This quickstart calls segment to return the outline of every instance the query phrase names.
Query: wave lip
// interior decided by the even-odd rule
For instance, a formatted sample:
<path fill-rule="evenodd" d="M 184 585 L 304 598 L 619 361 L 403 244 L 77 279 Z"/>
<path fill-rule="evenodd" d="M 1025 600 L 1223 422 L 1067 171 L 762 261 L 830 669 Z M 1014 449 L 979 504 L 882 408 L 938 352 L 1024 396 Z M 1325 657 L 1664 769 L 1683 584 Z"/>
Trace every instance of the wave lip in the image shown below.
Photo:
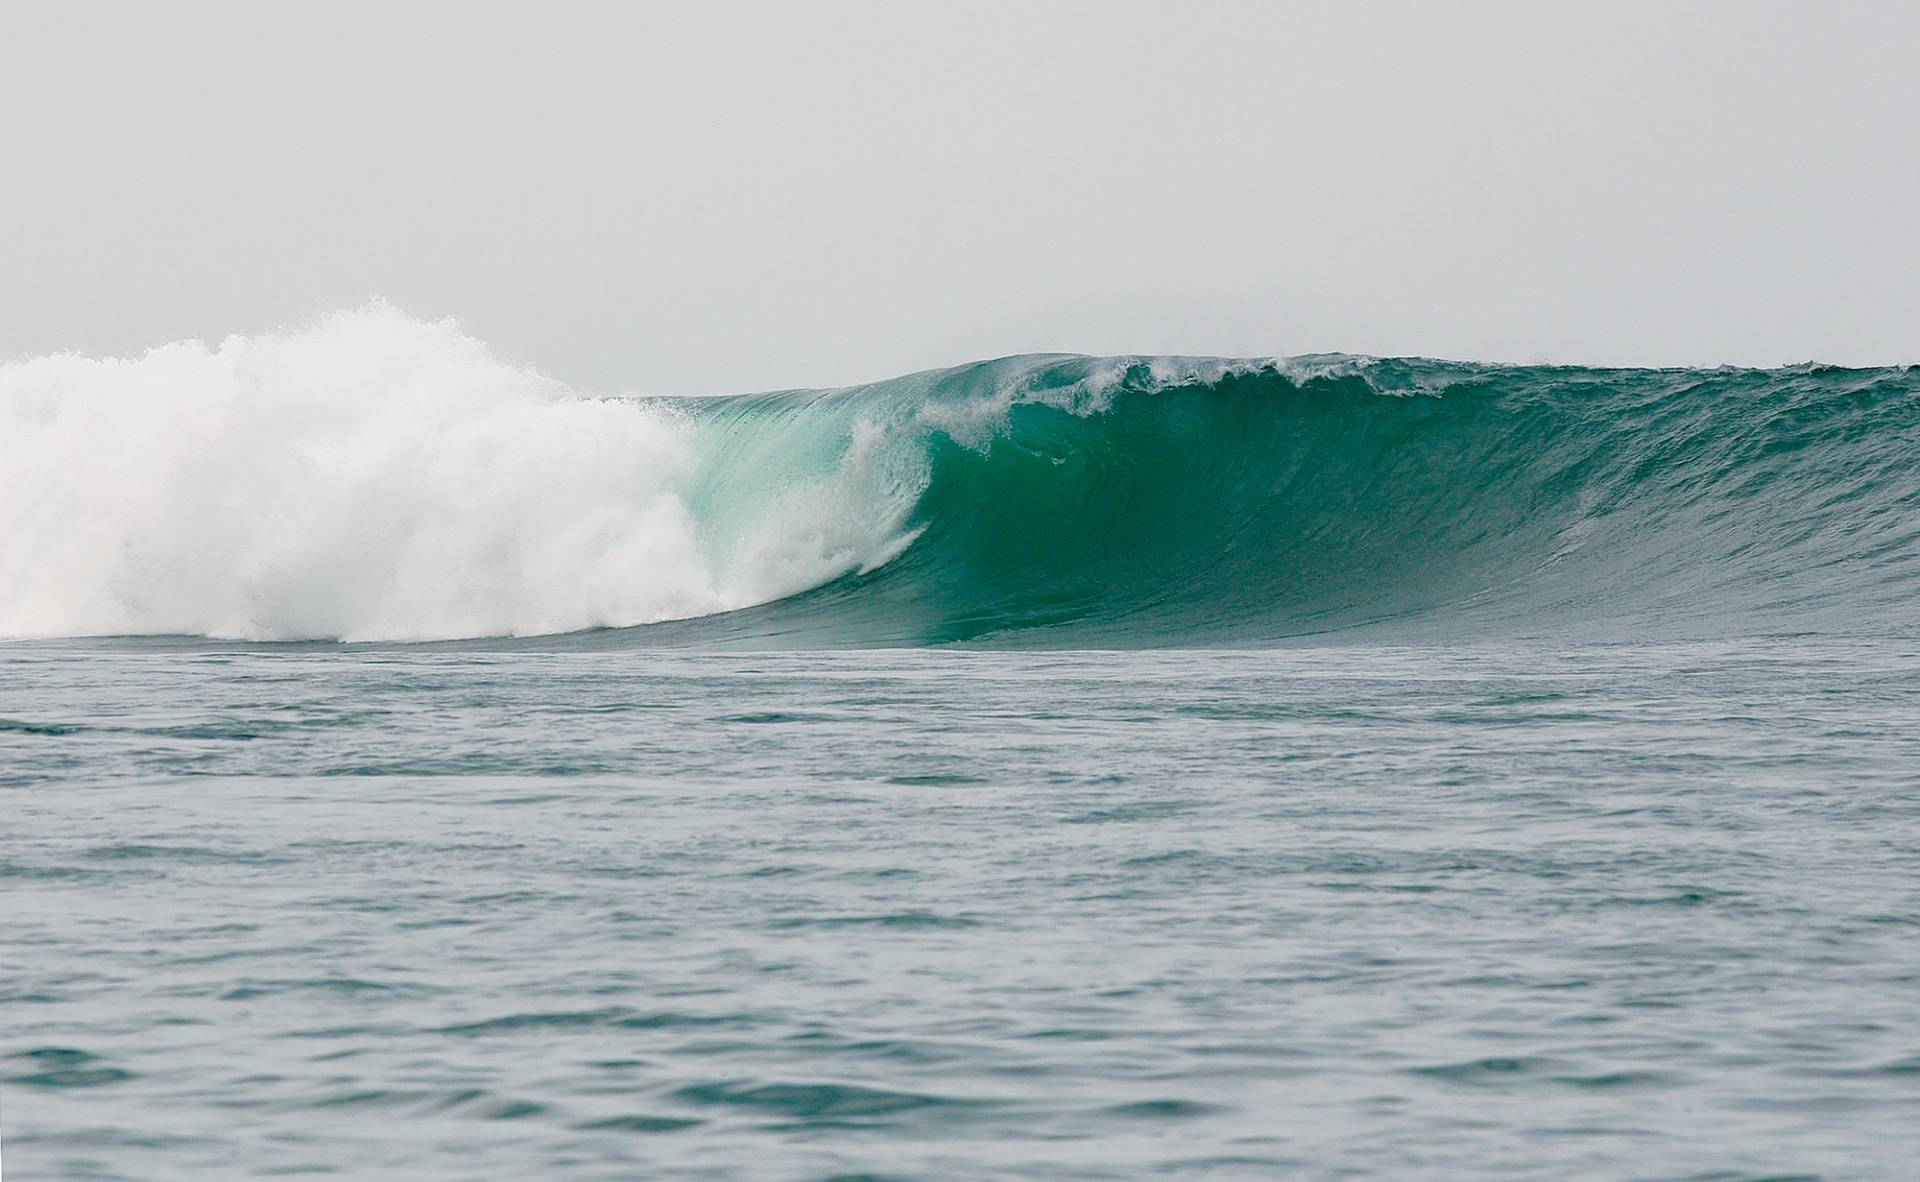
<path fill-rule="evenodd" d="M 1920 369 L 1598 370 L 1324 356 L 1267 361 L 1043 355 L 1000 359 L 852 388 L 695 399 L 592 399 L 502 361 L 449 324 L 424 324 L 378 304 L 264 338 L 172 345 L 128 362 L 49 357 L 0 369 L 0 635 L 193 634 L 251 639 L 424 640 L 623 629 L 569 644 L 914 645 L 958 642 L 1055 646 L 1250 644 L 1357 629 L 1426 638 L 1516 633 L 1687 634 L 1797 630 L 1914 631 L 1920 542 Z"/>

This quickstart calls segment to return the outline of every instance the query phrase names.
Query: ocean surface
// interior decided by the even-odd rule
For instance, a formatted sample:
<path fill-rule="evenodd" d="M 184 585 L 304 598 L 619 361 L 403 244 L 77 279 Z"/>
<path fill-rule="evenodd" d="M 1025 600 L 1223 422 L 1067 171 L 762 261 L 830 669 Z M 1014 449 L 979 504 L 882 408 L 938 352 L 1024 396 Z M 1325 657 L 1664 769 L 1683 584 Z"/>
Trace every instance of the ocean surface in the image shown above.
<path fill-rule="evenodd" d="M 1377 359 L 1010 358 L 853 388 L 708 399 L 591 398 L 495 358 L 476 340 L 376 305 L 267 337 L 175 345 L 133 359 L 41 358 L 0 368 L 0 1159 L 10 1179 L 200 1179 L 311 1175 L 396 1179 L 1911 1179 L 1920 1140 L 1920 369 L 1602 370 Z"/>

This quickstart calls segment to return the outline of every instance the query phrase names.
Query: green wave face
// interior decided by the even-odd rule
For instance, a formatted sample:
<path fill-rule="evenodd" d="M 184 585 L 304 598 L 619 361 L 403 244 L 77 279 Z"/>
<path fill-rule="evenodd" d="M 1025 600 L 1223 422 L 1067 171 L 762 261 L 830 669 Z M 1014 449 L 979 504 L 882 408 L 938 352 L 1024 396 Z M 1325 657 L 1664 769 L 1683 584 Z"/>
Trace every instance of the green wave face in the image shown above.
<path fill-rule="evenodd" d="M 849 573 L 804 593 L 742 612 L 636 630 L 650 641 L 857 645 L 992 644 L 1079 647 L 1262 643 L 1351 628 L 1419 641 L 1466 634 L 1691 635 L 1826 629 L 1912 631 L 1920 569 L 1920 370 L 1614 371 L 1317 358 L 1276 363 L 1026 356 L 833 392 L 797 392 L 681 403 L 709 436 L 709 474 L 690 497 L 721 552 L 742 523 L 837 481 L 836 526 L 849 536 Z"/>

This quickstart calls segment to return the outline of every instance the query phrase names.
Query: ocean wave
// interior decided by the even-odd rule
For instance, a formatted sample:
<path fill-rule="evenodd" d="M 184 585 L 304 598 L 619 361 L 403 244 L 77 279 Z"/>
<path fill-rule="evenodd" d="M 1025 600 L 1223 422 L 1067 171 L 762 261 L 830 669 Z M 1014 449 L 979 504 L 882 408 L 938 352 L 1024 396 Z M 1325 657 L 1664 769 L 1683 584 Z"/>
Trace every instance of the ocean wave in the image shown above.
<path fill-rule="evenodd" d="M 1001 359 L 851 388 L 694 399 L 592 399 L 499 359 L 449 323 L 422 323 L 378 303 L 267 337 L 171 345 L 130 361 L 42 358 L 0 369 L 0 636 L 187 634 L 252 639 L 427 640 L 619 630 L 581 643 L 907 645 L 960 642 L 1081 646 L 1249 643 L 1364 627 L 1419 635 L 1568 630 L 1722 632 L 1913 627 L 1920 552 L 1920 370 L 1599 370 L 1329 356 L 1268 360 L 1041 355 Z"/>

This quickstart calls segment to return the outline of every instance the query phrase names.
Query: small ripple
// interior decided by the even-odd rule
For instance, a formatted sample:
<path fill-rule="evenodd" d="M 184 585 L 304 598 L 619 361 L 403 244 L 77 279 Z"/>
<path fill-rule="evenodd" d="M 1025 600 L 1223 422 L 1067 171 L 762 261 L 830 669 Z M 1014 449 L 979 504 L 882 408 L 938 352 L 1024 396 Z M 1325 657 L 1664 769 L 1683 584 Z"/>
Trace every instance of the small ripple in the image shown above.
<path fill-rule="evenodd" d="M 1590 1090 L 1624 1090 L 1641 1088 L 1673 1086 L 1684 1082 L 1684 1077 L 1677 1073 L 1653 1070 L 1605 1072 L 1587 1075 L 1559 1074 L 1550 1077 L 1550 1083 Z"/>
<path fill-rule="evenodd" d="M 357 1024 L 347 1026 L 301 1029 L 285 1032 L 277 1037 L 301 1039 L 330 1040 L 371 1037 L 382 1038 L 412 1033 L 412 1028 L 403 1026 Z M 322 1058 L 341 1057 L 361 1053 L 358 1051 L 331 1052 Z"/>
<path fill-rule="evenodd" d="M 19 1085 L 51 1089 L 89 1088 L 114 1084 L 134 1078 L 136 1073 L 107 1064 L 96 1055 L 79 1049 L 62 1047 L 43 1047 L 7 1056 L 10 1060 L 18 1060 L 30 1070 L 5 1077 L 7 1082 Z"/>
<path fill-rule="evenodd" d="M 675 1098 L 691 1104 L 737 1106 L 771 1113 L 811 1118 L 838 1118 L 888 1115 L 925 1109 L 974 1107 L 982 1102 L 917 1093 L 901 1092 L 855 1085 L 826 1083 L 741 1085 L 736 1083 L 710 1083 L 685 1086 L 672 1093 Z"/>
<path fill-rule="evenodd" d="M 1670 1087 L 1686 1082 L 1680 1073 L 1658 1070 L 1624 1070 L 1586 1073 L 1572 1072 L 1564 1061 L 1541 1057 L 1490 1057 L 1458 1063 L 1413 1068 L 1411 1074 L 1471 1086 L 1502 1086 L 1526 1079 L 1533 1083 L 1596 1091 L 1613 1091 Z"/>
<path fill-rule="evenodd" d="M 411 984 L 400 984 L 345 977 L 273 980 L 243 979 L 218 997 L 222 1000 L 249 1000 L 301 992 L 354 996 L 365 994 L 424 995 L 438 990 Z"/>
<path fill-rule="evenodd" d="M 839 720 L 833 715 L 775 711 L 765 711 L 719 716 L 714 721 L 726 723 L 760 724 L 833 722 Z"/>
<path fill-rule="evenodd" d="M 891 785 L 904 786 L 934 786 L 988 783 L 986 779 L 982 777 L 957 773 L 928 773 L 888 776 L 883 782 Z"/>
<path fill-rule="evenodd" d="M 82 856 L 95 861 L 169 861 L 194 864 L 220 863 L 279 864 L 290 860 L 284 857 L 253 851 L 234 851 L 195 846 L 172 846 L 142 843 L 118 843 L 90 848 Z"/>
<path fill-rule="evenodd" d="M 967 1057 L 962 1051 L 950 1046 L 907 1039 L 870 1039 L 851 1041 L 825 1031 L 808 1031 L 790 1035 L 785 1042 L 813 1054 L 840 1055 L 922 1065 L 951 1062 Z"/>
<path fill-rule="evenodd" d="M 144 1150 L 201 1147 L 220 1144 L 217 1138 L 205 1136 L 140 1132 L 109 1126 L 92 1126 L 35 1131 L 11 1132 L 6 1136 L 8 1146 L 35 1145 L 86 1150 L 97 1150 L 104 1147 Z"/>
<path fill-rule="evenodd" d="M 753 1015 L 741 1014 L 702 1015 L 675 1011 L 644 1012 L 625 1007 L 608 1007 L 593 1010 L 571 1011 L 530 1011 L 441 1027 L 436 1033 L 463 1036 L 507 1034 L 523 1031 L 602 1027 L 628 1030 L 751 1024 L 757 1020 Z"/>
<path fill-rule="evenodd" d="M 1495 1085 L 1513 1082 L 1520 1077 L 1539 1075 L 1566 1067 L 1563 1062 L 1539 1057 L 1490 1057 L 1459 1062 L 1410 1068 L 1410 1074 L 1456 1083 L 1474 1085 Z"/>
<path fill-rule="evenodd" d="M 358 1089 L 332 1094 L 308 1101 L 306 1106 L 323 1109 L 365 1107 L 384 1107 L 415 1103 L 422 1099 L 419 1093 L 378 1089 Z"/>
<path fill-rule="evenodd" d="M 442 1091 L 364 1087 L 349 1087 L 345 1089 L 297 1101 L 291 1106 L 301 1109 L 401 1109 L 418 1116 L 448 1116 L 487 1121 L 517 1121 L 544 1115 L 551 1110 L 545 1103 L 500 1095 L 484 1089 L 470 1088 Z"/>
<path fill-rule="evenodd" d="M 54 881 L 61 880 L 78 880 L 114 877 L 112 872 L 93 868 L 72 866 L 23 864 L 9 861 L 0 861 L 0 879 L 11 878 Z"/>
<path fill-rule="evenodd" d="M 82 732 L 90 728 L 79 724 L 41 723 L 9 718 L 0 718 L 0 733 L 9 732 L 14 733 L 45 736 L 64 736 Z"/>
<path fill-rule="evenodd" d="M 1102 1110 L 1107 1115 L 1128 1119 L 1186 1119 L 1223 1113 L 1231 1110 L 1223 1106 L 1174 1098 L 1164 1098 L 1123 1104 L 1108 1107 Z"/>
<path fill-rule="evenodd" d="M 1672 907 L 1689 908 L 1743 899 L 1743 892 L 1719 890 L 1708 888 L 1681 889 L 1666 893 L 1643 896 L 1616 896 L 1598 901 L 1602 905 L 1615 905 L 1653 907 Z"/>
<path fill-rule="evenodd" d="M 431 1102 L 422 1111 L 438 1114 L 452 1114 L 493 1121 L 507 1121 L 525 1119 L 549 1112 L 549 1106 L 539 1102 L 499 1096 L 482 1089 L 465 1089 Z"/>
<path fill-rule="evenodd" d="M 708 1122 L 694 1118 L 682 1118 L 643 1114 L 632 1114 L 575 1124 L 573 1128 L 580 1131 L 603 1131 L 654 1134 L 677 1132 L 696 1127 Z"/>
<path fill-rule="evenodd" d="M 1111 1040 L 1114 1036 L 1110 1031 L 1094 1028 L 1048 1028 L 1019 1035 L 1021 1039 L 1093 1042 Z"/>
<path fill-rule="evenodd" d="M 1180 800 L 1143 801 L 1134 805 L 1112 808 L 1099 808 L 1060 817 L 1061 824 L 1099 824 L 1147 821 L 1182 815 L 1193 810 L 1194 806 L 1188 802 Z"/>
<path fill-rule="evenodd" d="M 1301 1160 L 1242 1154 L 1229 1154 L 1181 1160 L 1165 1163 L 1156 1169 L 1156 1173 L 1169 1174 L 1229 1172 L 1227 1176 L 1264 1177 L 1294 1176 L 1302 1171 L 1306 1163 Z"/>
<path fill-rule="evenodd" d="M 216 723 L 171 726 L 127 728 L 127 733 L 158 738 L 246 742 L 265 737 L 289 729 L 285 724 L 263 723 Z"/>
<path fill-rule="evenodd" d="M 774 920 L 767 925 L 770 929 L 781 930 L 812 927 L 833 928 L 872 926 L 895 928 L 971 928 L 981 926 L 978 920 L 961 916 L 945 916 L 923 910 L 873 915 L 830 916 L 822 917 L 791 917 Z"/>

